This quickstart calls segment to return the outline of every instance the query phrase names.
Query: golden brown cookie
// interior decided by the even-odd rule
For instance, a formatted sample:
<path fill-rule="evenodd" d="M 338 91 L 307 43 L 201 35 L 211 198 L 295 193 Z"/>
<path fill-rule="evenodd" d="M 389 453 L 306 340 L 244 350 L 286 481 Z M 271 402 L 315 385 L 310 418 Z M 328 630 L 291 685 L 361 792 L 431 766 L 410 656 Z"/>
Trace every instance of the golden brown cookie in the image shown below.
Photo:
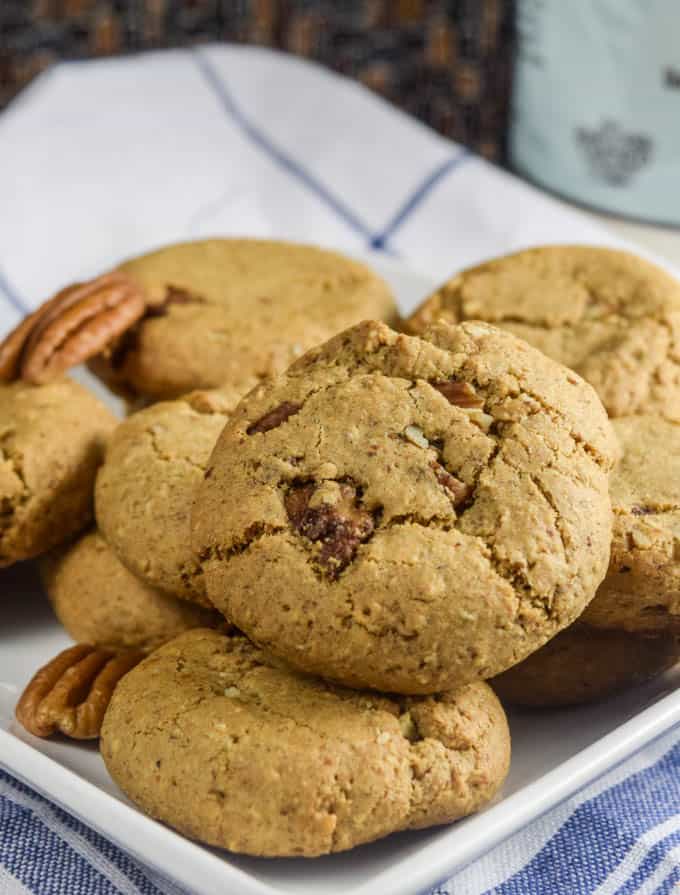
<path fill-rule="evenodd" d="M 105 441 L 118 422 L 111 412 L 91 393 L 71 380 L 63 379 L 45 386 L 34 386 L 23 383 L 0 384 L 0 567 L 38 555 L 65 541 L 86 526 L 92 518 L 94 482 L 97 468 L 102 460 Z"/>
<path fill-rule="evenodd" d="M 609 571 L 595 598 L 584 612 L 583 620 L 592 625 L 643 633 L 680 632 L 680 425 L 650 415 L 614 420 L 613 425 L 624 455 L 612 474 L 610 489 L 614 514 L 614 528 Z"/>
<path fill-rule="evenodd" d="M 406 331 L 420 335 L 436 318 L 455 323 L 470 319 L 482 319 L 508 330 L 575 370 L 595 387 L 611 417 L 640 413 L 658 413 L 680 422 L 680 283 L 655 265 L 630 253 L 597 247 L 556 245 L 539 247 L 502 257 L 457 274 L 432 294 L 405 323 Z"/>
<path fill-rule="evenodd" d="M 194 489 L 200 483 L 214 444 L 238 398 L 227 390 L 208 392 L 196 392 L 176 401 L 159 403 L 131 415 L 116 429 L 107 448 L 105 461 L 98 474 L 96 488 L 96 515 L 100 530 L 123 563 L 137 576 L 149 585 L 179 597 L 207 605 L 201 569 L 190 549 L 189 514 Z"/>
<path fill-rule="evenodd" d="M 224 620 L 218 613 L 176 598 L 144 584 L 125 568 L 98 532 L 93 530 L 68 547 L 60 549 L 42 558 L 40 566 L 43 584 L 57 617 L 73 640 L 115 650 L 131 648 L 150 651 L 186 630 L 198 627 L 215 627 Z"/>
<path fill-rule="evenodd" d="M 216 445 L 192 511 L 193 543 L 203 566 L 209 600 L 253 640 L 300 669 L 356 686 L 406 693 L 427 693 L 497 674 L 535 650 L 583 611 L 606 572 L 612 534 L 607 475 L 618 449 L 603 407 L 591 387 L 573 373 L 508 333 L 484 324 L 438 325 L 423 339 L 396 334 L 382 323 L 368 322 L 346 331 L 300 360 L 272 384 L 246 396 L 232 415 Z"/>
<path fill-rule="evenodd" d="M 117 389 L 158 399 L 173 398 L 194 389 L 229 385 L 242 395 L 265 377 L 284 369 L 295 357 L 349 325 L 371 317 L 395 322 L 397 315 L 393 297 L 386 283 L 366 266 L 341 255 L 315 247 L 283 242 L 249 239 L 213 239 L 169 246 L 122 264 L 120 269 L 145 288 L 151 306 L 145 318 L 92 367 Z"/>
<path fill-rule="evenodd" d="M 343 689 L 281 667 L 241 636 L 226 637 L 213 631 L 194 630 L 161 647 L 121 680 L 108 707 L 101 734 L 101 751 L 109 772 L 126 794 L 146 812 L 194 839 L 239 852 L 268 856 L 313 856 L 345 850 L 396 831 L 447 823 L 479 809 L 497 792 L 507 773 L 510 755 L 509 731 L 503 711 L 491 688 L 480 681 L 432 698 L 398 698 Z"/>
<path fill-rule="evenodd" d="M 554 707 L 583 704 L 603 699 L 620 690 L 645 682 L 673 666 L 680 658 L 680 645 L 676 636 L 667 634 L 648 637 L 615 630 L 600 630 L 578 622 L 562 632 L 526 659 L 492 680 L 491 684 L 504 702 L 527 707 Z"/>

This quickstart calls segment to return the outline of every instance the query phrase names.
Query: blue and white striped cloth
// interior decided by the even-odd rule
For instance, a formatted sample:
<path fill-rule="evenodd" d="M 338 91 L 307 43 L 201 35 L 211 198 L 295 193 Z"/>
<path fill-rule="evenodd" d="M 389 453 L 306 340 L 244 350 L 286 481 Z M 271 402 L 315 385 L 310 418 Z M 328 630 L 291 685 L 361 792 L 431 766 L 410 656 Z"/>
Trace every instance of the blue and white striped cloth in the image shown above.
<path fill-rule="evenodd" d="M 484 856 L 433 891 L 432 895 L 644 895 L 677 895 L 680 889 L 680 728 L 673 729 L 651 745 Z M 182 895 L 182 891 L 53 804 L 0 770 L 0 895 Z"/>
<path fill-rule="evenodd" d="M 467 153 L 350 82 L 307 63 L 264 50 L 212 47 L 101 62 L 62 64 L 43 75 L 0 116 L 0 334 L 10 327 L 23 313 L 64 283 L 94 274 L 120 258 L 166 242 L 217 234 L 274 236 L 323 243 L 353 251 L 385 252 L 435 280 L 484 257 L 545 241 L 615 242 L 587 219 Z M 680 730 L 676 728 L 434 890 L 445 895 L 663 895 L 680 890 Z M 179 889 L 0 769 L 0 895 L 86 895 L 116 893 L 178 895 Z"/>

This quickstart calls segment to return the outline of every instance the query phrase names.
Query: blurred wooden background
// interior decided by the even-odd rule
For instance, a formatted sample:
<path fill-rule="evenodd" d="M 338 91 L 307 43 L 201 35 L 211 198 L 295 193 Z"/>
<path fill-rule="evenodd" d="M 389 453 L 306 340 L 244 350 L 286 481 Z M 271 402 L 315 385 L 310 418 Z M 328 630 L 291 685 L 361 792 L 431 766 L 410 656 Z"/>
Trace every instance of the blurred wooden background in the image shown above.
<path fill-rule="evenodd" d="M 445 134 L 496 161 L 504 161 L 513 47 L 513 0 L 237 0 L 231 3 L 224 0 L 0 0 L 0 108 L 38 73 L 60 58 L 81 58 L 114 55 L 148 49 L 222 40 L 276 47 L 315 60 L 356 79 Z"/>

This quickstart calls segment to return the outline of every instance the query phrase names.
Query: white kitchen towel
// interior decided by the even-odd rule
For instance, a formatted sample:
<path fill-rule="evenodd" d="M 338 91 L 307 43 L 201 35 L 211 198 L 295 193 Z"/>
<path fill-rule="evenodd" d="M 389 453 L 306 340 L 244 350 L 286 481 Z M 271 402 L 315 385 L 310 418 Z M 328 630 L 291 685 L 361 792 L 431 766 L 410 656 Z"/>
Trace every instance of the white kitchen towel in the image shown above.
<path fill-rule="evenodd" d="M 210 47 L 150 54 L 119 60 L 62 64 L 41 75 L 0 117 L 0 287 L 17 307 L 14 313 L 0 310 L 0 326 L 65 283 L 95 273 L 122 258 L 168 242 L 216 234 L 245 234 L 307 240 L 356 251 L 378 250 L 400 258 L 435 279 L 488 256 L 548 240 L 615 242 L 585 218 L 431 131 L 351 81 L 293 57 L 258 48 Z"/>
<path fill-rule="evenodd" d="M 41 76 L 0 117 L 0 336 L 26 312 L 63 284 L 98 273 L 122 258 L 168 242 L 212 235 L 258 235 L 316 242 L 358 253 L 377 252 L 393 256 L 434 281 L 483 258 L 536 243 L 558 241 L 616 244 L 616 240 L 585 218 L 446 140 L 353 83 L 307 62 L 262 49 L 215 46 L 96 62 L 61 64 Z M 437 893 L 524 895 L 668 893 L 680 885 L 680 730 L 675 730 L 439 887 Z M 176 895 L 178 890 L 105 839 L 0 770 L 0 895 L 133 892 Z"/>

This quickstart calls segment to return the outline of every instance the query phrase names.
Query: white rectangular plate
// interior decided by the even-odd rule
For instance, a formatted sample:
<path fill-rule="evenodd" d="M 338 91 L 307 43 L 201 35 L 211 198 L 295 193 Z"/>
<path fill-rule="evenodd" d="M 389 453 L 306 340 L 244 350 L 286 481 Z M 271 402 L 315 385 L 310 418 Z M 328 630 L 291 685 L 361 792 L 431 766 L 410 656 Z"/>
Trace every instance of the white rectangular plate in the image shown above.
<path fill-rule="evenodd" d="M 594 707 L 545 712 L 513 712 L 510 716 L 513 746 L 512 768 L 499 799 L 483 812 L 451 826 L 415 833 L 396 835 L 347 853 L 313 860 L 292 859 L 282 860 L 252 859 L 206 848 L 187 840 L 138 812 L 110 780 L 94 745 L 71 744 L 63 740 L 39 740 L 27 734 L 13 719 L 15 702 L 34 670 L 70 643 L 52 615 L 38 582 L 33 563 L 0 572 L 0 764 L 153 868 L 199 895 L 213 895 L 217 891 L 261 895 L 332 895 L 366 895 L 370 892 L 415 895 L 440 881 L 680 721 L 680 667 L 648 684 Z M 432 286 L 428 280 L 391 264 L 378 263 L 370 259 L 393 285 L 403 311 L 409 311 Z"/>

